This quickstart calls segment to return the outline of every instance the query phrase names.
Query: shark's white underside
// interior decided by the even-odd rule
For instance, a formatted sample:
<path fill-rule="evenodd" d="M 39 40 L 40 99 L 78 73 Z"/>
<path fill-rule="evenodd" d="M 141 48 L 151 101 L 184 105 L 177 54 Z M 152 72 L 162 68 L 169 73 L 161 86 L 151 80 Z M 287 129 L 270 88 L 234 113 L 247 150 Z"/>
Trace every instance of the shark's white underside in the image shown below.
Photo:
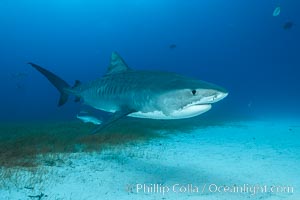
<path fill-rule="evenodd" d="M 211 106 L 210 104 L 206 104 L 204 105 L 195 105 L 189 106 L 183 109 L 173 111 L 173 112 L 167 115 L 165 114 L 161 111 L 156 111 L 144 113 L 140 111 L 138 112 L 133 113 L 127 116 L 141 118 L 160 119 L 182 119 L 187 118 L 194 117 L 210 110 Z"/>
<path fill-rule="evenodd" d="M 148 112 L 137 111 L 132 113 L 127 116 L 131 117 L 139 118 L 158 119 L 170 120 L 175 119 L 183 119 L 197 116 L 206 112 L 210 110 L 212 106 L 211 104 L 196 104 L 200 102 L 195 102 L 193 103 L 188 105 L 180 109 L 176 110 L 173 111 L 167 114 L 160 110 L 156 110 Z M 109 109 L 97 106 L 92 106 L 97 109 L 106 111 L 107 112 L 114 113 L 118 110 L 112 108 Z"/>

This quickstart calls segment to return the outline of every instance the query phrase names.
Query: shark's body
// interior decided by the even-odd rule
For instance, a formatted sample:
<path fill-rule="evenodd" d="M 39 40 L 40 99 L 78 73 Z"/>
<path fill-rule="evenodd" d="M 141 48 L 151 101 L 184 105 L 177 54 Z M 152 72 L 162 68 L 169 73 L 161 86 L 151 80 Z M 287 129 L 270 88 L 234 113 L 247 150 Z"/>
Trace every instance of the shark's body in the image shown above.
<path fill-rule="evenodd" d="M 101 124 L 94 132 L 98 131 L 115 121 L 125 116 L 158 119 L 177 119 L 193 117 L 203 113 L 207 111 L 211 108 L 211 104 L 216 102 L 227 96 L 227 92 L 221 87 L 205 82 L 193 79 L 173 73 L 167 72 L 131 70 L 117 53 L 113 53 L 111 59 L 111 63 L 106 74 L 101 78 L 82 84 L 78 80 L 72 88 L 67 83 L 57 76 L 41 67 L 32 63 L 29 63 L 39 71 L 60 91 L 61 95 L 59 105 L 63 105 L 67 100 L 69 94 L 76 95 L 77 100 L 81 99 L 86 104 L 100 110 L 114 113 L 112 117 L 107 121 Z"/>

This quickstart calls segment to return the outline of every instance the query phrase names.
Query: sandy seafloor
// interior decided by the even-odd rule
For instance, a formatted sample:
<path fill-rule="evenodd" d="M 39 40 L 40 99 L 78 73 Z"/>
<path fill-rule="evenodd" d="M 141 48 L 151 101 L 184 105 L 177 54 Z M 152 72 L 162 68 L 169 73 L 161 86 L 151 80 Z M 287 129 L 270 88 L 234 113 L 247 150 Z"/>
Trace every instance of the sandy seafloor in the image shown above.
<path fill-rule="evenodd" d="M 76 153 L 63 156 L 64 162 L 55 166 L 41 166 L 39 170 L 34 173 L 19 171 L 17 177 L 6 180 L 6 187 L 1 188 L 0 199 L 73 199 L 77 200 L 92 199 L 96 200 L 111 199 L 208 199 L 216 200 L 227 199 L 233 200 L 248 199 L 277 199 L 300 200 L 300 120 L 287 120 L 244 121 L 228 123 L 221 126 L 214 126 L 192 131 L 188 133 L 173 133 L 141 143 L 127 143 L 116 149 L 107 149 L 101 152 L 85 153 Z M 169 188 L 169 192 L 146 191 L 142 189 L 137 191 L 138 184 L 153 184 L 161 184 L 160 187 Z M 248 188 L 248 192 L 238 192 L 219 190 L 222 192 L 216 192 L 216 186 L 243 187 Z M 290 192 L 270 192 L 271 186 L 290 186 Z M 188 188 L 187 184 L 193 184 L 194 191 L 179 192 L 179 188 L 177 184 Z M 253 186 L 266 187 L 268 191 L 258 191 L 253 194 Z M 41 194 L 45 195 L 40 198 L 34 196 Z M 172 190 L 175 184 L 175 191 Z"/>

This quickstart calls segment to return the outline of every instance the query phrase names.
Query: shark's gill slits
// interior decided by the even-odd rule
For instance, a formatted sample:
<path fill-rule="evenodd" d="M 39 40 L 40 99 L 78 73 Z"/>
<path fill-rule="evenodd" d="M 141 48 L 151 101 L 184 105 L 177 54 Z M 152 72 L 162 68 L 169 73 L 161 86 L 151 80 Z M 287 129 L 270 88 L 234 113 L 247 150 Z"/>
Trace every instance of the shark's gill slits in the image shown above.
<path fill-rule="evenodd" d="M 107 86 L 107 95 L 111 95 L 111 86 Z"/>
<path fill-rule="evenodd" d="M 125 87 L 123 86 L 119 88 L 119 95 L 123 95 L 125 92 Z"/>
<path fill-rule="evenodd" d="M 103 94 L 103 95 L 107 95 L 108 91 L 108 88 L 106 84 L 104 87 Z"/>
<path fill-rule="evenodd" d="M 116 96 L 119 96 L 121 93 L 121 87 L 115 87 L 115 91 L 114 89 Z"/>
<path fill-rule="evenodd" d="M 114 96 L 115 95 L 114 90 L 114 86 L 111 86 L 109 91 L 111 96 L 112 94 Z"/>
<path fill-rule="evenodd" d="M 102 88 L 101 87 L 96 90 L 98 91 L 96 91 L 98 96 L 101 96 L 102 94 Z"/>
<path fill-rule="evenodd" d="M 126 92 L 126 86 L 122 86 L 121 88 L 120 86 L 120 94 L 118 95 L 124 95 Z"/>
<path fill-rule="evenodd" d="M 111 88 L 111 92 L 114 96 L 117 95 L 116 92 L 116 86 L 112 86 Z"/>
<path fill-rule="evenodd" d="M 107 86 L 107 95 L 111 95 L 111 87 L 109 86 Z"/>

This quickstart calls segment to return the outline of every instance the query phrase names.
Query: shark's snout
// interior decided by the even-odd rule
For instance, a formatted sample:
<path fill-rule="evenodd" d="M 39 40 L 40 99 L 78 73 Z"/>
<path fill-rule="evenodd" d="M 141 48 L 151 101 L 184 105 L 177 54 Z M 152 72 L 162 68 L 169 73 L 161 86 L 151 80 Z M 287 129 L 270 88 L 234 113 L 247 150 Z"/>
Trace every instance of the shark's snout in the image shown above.
<path fill-rule="evenodd" d="M 228 96 L 228 92 L 218 92 L 218 93 L 215 98 L 213 103 L 217 102 L 223 99 Z"/>
<path fill-rule="evenodd" d="M 217 102 L 225 98 L 228 94 L 228 92 L 222 92 L 218 90 L 200 90 L 199 93 L 200 93 L 199 96 L 200 97 L 199 100 L 195 101 L 194 100 L 194 104 L 212 104 Z"/>

